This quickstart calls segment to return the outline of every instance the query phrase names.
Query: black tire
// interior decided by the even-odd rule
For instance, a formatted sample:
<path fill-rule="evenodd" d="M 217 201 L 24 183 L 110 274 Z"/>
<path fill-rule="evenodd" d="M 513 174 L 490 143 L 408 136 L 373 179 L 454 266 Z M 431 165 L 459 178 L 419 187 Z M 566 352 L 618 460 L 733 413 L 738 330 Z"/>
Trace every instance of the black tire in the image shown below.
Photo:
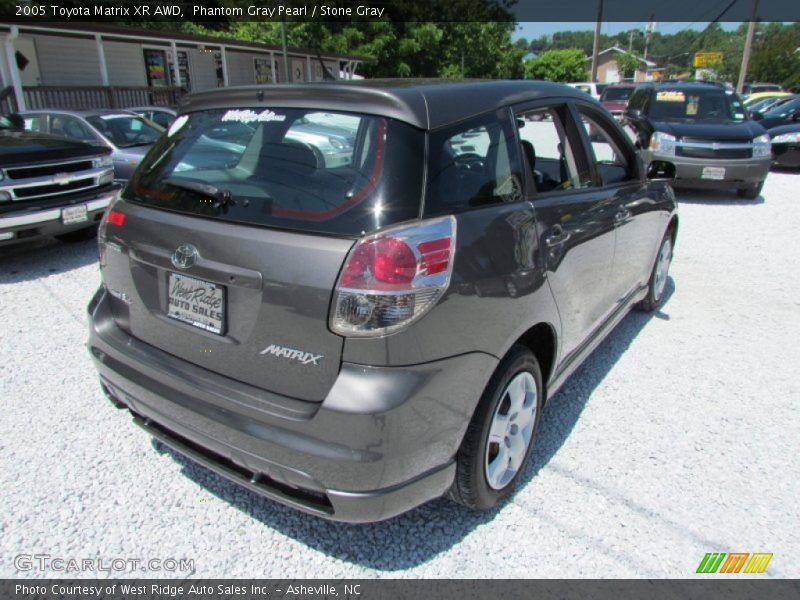
<path fill-rule="evenodd" d="M 543 390 L 541 371 L 535 357 L 525 346 L 515 345 L 500 363 L 488 383 L 469 425 L 456 457 L 457 468 L 455 480 L 449 494 L 451 499 L 470 508 L 480 510 L 488 510 L 503 502 L 514 490 L 527 462 L 535 442 L 541 417 Z M 506 402 L 506 387 L 515 377 L 524 372 L 530 373 L 535 381 L 536 393 L 535 403 L 536 409 L 531 435 L 524 457 L 513 478 L 502 489 L 494 489 L 489 483 L 486 473 L 486 465 L 487 455 L 490 451 L 488 441 L 490 428 L 498 405 L 502 402 Z"/>
<path fill-rule="evenodd" d="M 760 195 L 764 184 L 763 180 L 756 184 L 743 188 L 739 188 L 737 191 L 738 196 L 742 198 L 751 199 L 757 199 Z"/>
<path fill-rule="evenodd" d="M 655 260 L 648 283 L 647 294 L 643 300 L 636 304 L 635 308 L 643 312 L 653 312 L 659 308 L 663 303 L 666 296 L 666 281 L 659 291 L 657 284 L 657 272 L 659 265 L 659 261 L 665 242 L 669 242 L 670 246 L 669 249 L 670 255 L 669 259 L 671 264 L 672 253 L 674 241 L 672 237 L 672 229 L 668 229 L 660 243 L 658 253 Z M 669 273 L 668 271 L 669 265 L 667 265 L 667 272 L 663 277 L 668 278 Z"/>
<path fill-rule="evenodd" d="M 97 225 L 95 225 L 55 236 L 59 240 L 66 243 L 76 243 L 90 240 L 96 237 L 98 228 Z"/>

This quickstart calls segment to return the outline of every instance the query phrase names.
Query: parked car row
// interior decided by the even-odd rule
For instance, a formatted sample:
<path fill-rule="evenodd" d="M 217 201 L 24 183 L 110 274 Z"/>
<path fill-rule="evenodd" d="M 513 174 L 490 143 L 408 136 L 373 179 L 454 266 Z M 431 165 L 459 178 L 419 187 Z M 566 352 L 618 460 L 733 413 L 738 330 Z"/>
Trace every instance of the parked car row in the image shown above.
<path fill-rule="evenodd" d="M 712 84 L 665 82 L 640 84 L 626 83 L 612 85 L 575 83 L 569 85 L 594 97 L 625 126 L 647 164 L 654 162 L 675 170 L 674 186 L 711 187 L 735 187 L 741 197 L 754 198 L 759 194 L 770 165 L 793 168 L 800 167 L 800 97 L 773 88 L 772 84 L 755 84 L 749 97 L 744 103 L 729 89 Z M 99 147 L 107 149 L 114 172 L 113 179 L 121 184 L 127 181 L 151 147 L 178 118 L 178 111 L 167 107 L 139 106 L 124 110 L 44 110 L 26 111 L 5 121 L 6 141 L 9 132 L 20 126 L 42 139 L 69 138 L 83 142 L 98 152 Z M 318 166 L 348 166 L 356 142 L 351 116 L 315 112 L 292 124 L 286 135 L 287 140 L 311 151 Z M 237 160 L 258 124 L 244 121 L 226 121 L 205 132 L 191 154 L 185 157 L 178 170 L 204 168 Z M 465 132 L 457 148 L 474 148 L 476 132 Z M 34 229 L 4 236 L 6 243 L 31 236 Z M 38 228 L 42 231 L 56 231 L 51 228 Z"/>

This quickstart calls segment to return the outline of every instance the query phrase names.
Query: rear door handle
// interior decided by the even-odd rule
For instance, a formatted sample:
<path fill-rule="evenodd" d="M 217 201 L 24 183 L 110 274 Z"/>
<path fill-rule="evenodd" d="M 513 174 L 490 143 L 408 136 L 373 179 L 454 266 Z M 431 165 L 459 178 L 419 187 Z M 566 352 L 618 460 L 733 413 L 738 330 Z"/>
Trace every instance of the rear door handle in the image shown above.
<path fill-rule="evenodd" d="M 562 244 L 568 240 L 571 235 L 566 231 L 559 225 L 555 225 L 551 230 L 549 235 L 545 238 L 545 242 L 549 247 L 553 247 Z"/>

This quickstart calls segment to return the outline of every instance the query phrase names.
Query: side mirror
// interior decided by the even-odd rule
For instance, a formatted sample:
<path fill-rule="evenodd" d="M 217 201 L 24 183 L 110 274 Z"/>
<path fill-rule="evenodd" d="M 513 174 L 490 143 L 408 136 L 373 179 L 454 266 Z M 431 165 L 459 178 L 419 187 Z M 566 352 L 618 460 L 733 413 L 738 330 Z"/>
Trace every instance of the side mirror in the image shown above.
<path fill-rule="evenodd" d="M 673 181 L 676 176 L 676 168 L 674 164 L 666 161 L 653 161 L 647 166 L 646 176 L 648 180 L 655 181 Z"/>
<path fill-rule="evenodd" d="M 757 111 L 753 111 L 750 115 L 751 117 L 754 121 L 758 121 L 763 120 L 764 116 L 761 112 Z"/>
<path fill-rule="evenodd" d="M 795 122 L 800 121 L 800 111 L 798 111 L 793 114 L 791 118 L 791 121 Z"/>

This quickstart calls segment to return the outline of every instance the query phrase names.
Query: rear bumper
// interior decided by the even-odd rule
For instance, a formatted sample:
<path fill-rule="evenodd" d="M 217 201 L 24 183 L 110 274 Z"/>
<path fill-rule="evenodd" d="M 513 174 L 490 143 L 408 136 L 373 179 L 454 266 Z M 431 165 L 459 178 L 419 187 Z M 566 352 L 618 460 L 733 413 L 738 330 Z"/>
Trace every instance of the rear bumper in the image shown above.
<path fill-rule="evenodd" d="M 772 157 L 737 159 L 703 159 L 669 155 L 663 155 L 647 151 L 645 155 L 646 164 L 655 161 L 662 161 L 674 164 L 676 168 L 676 176 L 673 186 L 678 187 L 690 187 L 719 188 L 758 184 L 766 178 L 772 161 Z M 725 168 L 724 179 L 711 179 L 703 177 L 703 170 L 706 167 Z"/>
<path fill-rule="evenodd" d="M 454 457 L 486 382 L 497 365 L 497 358 L 476 352 L 419 366 L 380 368 L 344 363 L 337 379 L 323 403 L 312 403 L 278 396 L 229 379 L 166 354 L 125 334 L 110 317 L 109 296 L 100 290 L 89 307 L 91 318 L 90 349 L 104 387 L 117 405 L 131 410 L 137 423 L 170 447 L 224 476 L 260 494 L 303 511 L 326 518 L 349 522 L 369 522 L 390 518 L 447 492 L 455 474 Z"/>
<path fill-rule="evenodd" d="M 67 198 L 61 203 L 54 203 L 51 199 L 46 206 L 32 207 L 21 207 L 17 210 L 0 214 L 0 245 L 4 245 L 31 240 L 39 237 L 56 235 L 80 229 L 96 224 L 102 216 L 105 210 L 115 198 L 119 191 L 119 186 L 112 186 L 112 189 L 105 189 L 101 192 L 94 191 L 88 194 L 74 195 Z M 62 221 L 62 209 L 84 203 L 87 208 L 87 220 L 79 223 L 65 225 Z"/>

